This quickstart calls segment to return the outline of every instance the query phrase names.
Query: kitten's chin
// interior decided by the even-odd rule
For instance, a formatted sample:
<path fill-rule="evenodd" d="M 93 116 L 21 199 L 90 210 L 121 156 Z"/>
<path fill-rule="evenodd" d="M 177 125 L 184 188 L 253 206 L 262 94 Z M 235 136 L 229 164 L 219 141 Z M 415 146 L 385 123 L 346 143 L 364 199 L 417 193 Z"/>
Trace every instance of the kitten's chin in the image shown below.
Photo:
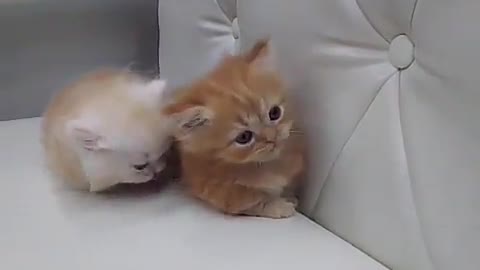
<path fill-rule="evenodd" d="M 262 163 L 267 162 L 278 159 L 279 158 L 281 153 L 282 147 L 276 147 L 276 148 L 262 154 L 256 157 L 254 157 L 256 158 L 252 161 Z"/>

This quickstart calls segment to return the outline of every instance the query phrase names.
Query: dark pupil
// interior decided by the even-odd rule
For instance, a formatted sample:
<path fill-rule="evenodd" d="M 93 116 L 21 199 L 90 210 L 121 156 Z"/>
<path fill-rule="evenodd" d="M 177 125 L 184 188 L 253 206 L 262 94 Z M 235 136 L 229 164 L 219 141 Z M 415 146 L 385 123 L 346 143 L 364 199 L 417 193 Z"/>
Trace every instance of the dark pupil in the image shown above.
<path fill-rule="evenodd" d="M 237 136 L 235 141 L 240 144 L 245 144 L 249 143 L 252 139 L 253 137 L 253 133 L 250 131 L 244 131 Z"/>
<path fill-rule="evenodd" d="M 274 121 L 279 119 L 281 116 L 281 112 L 282 114 L 281 108 L 279 106 L 275 106 L 271 108 L 269 112 L 269 116 L 270 120 Z"/>
<path fill-rule="evenodd" d="M 144 164 L 134 165 L 133 167 L 137 170 L 144 170 L 148 165 L 148 163 L 146 163 Z"/>

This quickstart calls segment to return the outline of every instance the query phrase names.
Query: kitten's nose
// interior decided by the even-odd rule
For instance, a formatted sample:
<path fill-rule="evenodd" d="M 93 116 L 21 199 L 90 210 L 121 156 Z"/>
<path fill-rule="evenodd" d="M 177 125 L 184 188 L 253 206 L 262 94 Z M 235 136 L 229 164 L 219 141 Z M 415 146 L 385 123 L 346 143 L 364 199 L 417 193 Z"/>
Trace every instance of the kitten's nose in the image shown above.
<path fill-rule="evenodd" d="M 266 128 L 264 132 L 266 141 L 269 142 L 275 143 L 277 138 L 277 132 L 275 128 Z"/>

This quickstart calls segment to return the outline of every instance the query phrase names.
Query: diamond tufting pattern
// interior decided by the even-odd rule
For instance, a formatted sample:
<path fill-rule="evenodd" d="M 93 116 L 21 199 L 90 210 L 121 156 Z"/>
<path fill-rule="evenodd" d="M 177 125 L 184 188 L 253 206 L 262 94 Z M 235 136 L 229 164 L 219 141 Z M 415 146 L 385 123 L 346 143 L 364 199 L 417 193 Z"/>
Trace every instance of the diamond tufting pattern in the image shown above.
<path fill-rule="evenodd" d="M 258 38 L 270 36 L 281 54 L 280 61 L 285 73 L 299 80 L 294 90 L 297 103 L 302 105 L 302 123 L 306 128 L 311 151 L 308 184 L 303 197 L 303 211 L 317 222 L 393 269 L 406 270 L 425 270 L 476 269 L 480 263 L 480 126 L 479 120 L 480 80 L 478 73 L 480 33 L 478 14 L 480 2 L 474 0 L 446 1 L 422 0 L 329 0 L 325 1 L 305 0 L 244 0 L 236 2 L 240 50 L 248 49 Z M 230 31 L 203 32 L 198 29 L 205 25 L 205 18 L 228 18 L 220 20 L 227 30 L 231 25 L 227 15 L 211 1 L 194 1 L 199 8 L 185 10 L 160 17 L 160 25 L 184 14 L 188 23 L 181 23 L 174 19 L 168 34 L 161 37 L 161 55 L 169 55 L 168 59 L 160 58 L 161 70 L 180 84 L 206 71 L 224 48 L 235 49 Z M 186 42 L 185 47 L 167 45 Z M 206 10 L 214 12 L 207 17 Z"/>

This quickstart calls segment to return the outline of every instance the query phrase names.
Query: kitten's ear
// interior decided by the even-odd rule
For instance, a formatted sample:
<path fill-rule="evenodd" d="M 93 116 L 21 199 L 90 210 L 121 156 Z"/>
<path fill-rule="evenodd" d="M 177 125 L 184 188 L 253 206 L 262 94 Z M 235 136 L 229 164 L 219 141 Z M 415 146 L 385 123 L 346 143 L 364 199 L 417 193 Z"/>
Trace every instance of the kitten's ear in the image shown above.
<path fill-rule="evenodd" d="M 101 135 L 97 132 L 84 120 L 73 120 L 67 123 L 67 132 L 76 143 L 83 148 L 90 151 L 96 151 L 104 149 L 107 149 L 107 145 L 105 137 Z"/>
<path fill-rule="evenodd" d="M 183 140 L 187 139 L 190 135 L 202 128 L 210 124 L 212 119 L 214 115 L 212 111 L 206 107 L 201 105 L 197 105 L 185 104 L 180 103 L 178 104 L 172 104 L 164 108 L 163 113 L 172 119 L 174 124 L 174 136 L 179 140 Z"/>
<path fill-rule="evenodd" d="M 245 58 L 248 64 L 255 70 L 260 71 L 272 72 L 276 71 L 276 62 L 274 49 L 271 44 L 270 40 L 265 39 L 259 41 L 245 54 Z"/>

